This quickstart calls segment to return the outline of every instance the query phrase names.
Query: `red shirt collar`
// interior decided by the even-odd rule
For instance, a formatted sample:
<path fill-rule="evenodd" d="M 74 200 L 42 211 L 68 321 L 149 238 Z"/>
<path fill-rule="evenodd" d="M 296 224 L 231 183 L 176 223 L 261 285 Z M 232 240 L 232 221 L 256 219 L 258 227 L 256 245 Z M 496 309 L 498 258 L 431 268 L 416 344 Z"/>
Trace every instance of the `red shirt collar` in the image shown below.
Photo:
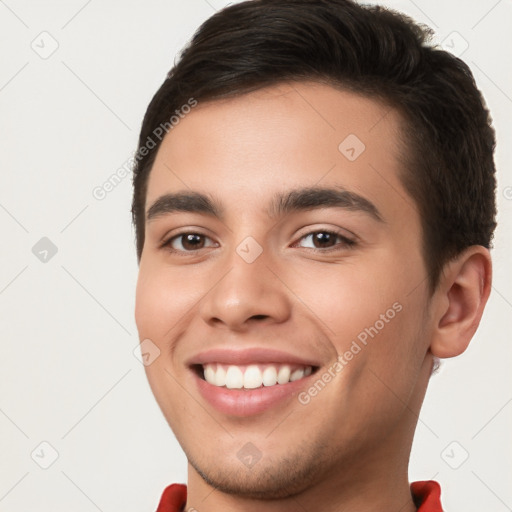
<path fill-rule="evenodd" d="M 418 512 L 443 512 L 440 497 L 441 490 L 439 485 L 436 481 L 431 480 L 427 481 L 420 481 L 411 483 L 411 492 Z M 156 512 L 183 512 L 186 503 L 187 491 L 186 485 L 182 484 L 171 484 L 164 490 Z"/>

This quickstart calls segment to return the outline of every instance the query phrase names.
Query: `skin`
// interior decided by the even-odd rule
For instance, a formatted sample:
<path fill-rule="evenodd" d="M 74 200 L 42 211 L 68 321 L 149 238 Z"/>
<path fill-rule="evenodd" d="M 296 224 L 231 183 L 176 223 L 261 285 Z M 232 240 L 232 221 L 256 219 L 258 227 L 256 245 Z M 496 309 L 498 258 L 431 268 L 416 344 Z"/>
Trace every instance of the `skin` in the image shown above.
<path fill-rule="evenodd" d="M 148 338 L 160 348 L 161 355 L 145 369 L 153 394 L 189 460 L 187 510 L 192 507 L 201 512 L 329 510 L 414 511 L 406 472 L 415 427 L 432 368 L 433 357 L 453 357 L 464 351 L 478 326 L 491 286 L 491 261 L 487 248 L 473 246 L 447 265 L 434 296 L 428 294 L 425 263 L 420 250 L 422 235 L 417 207 L 398 179 L 401 118 L 397 112 L 373 100 L 315 82 L 289 82 L 226 100 L 200 103 L 164 139 L 149 178 L 146 211 L 163 193 L 192 190 L 210 194 L 221 202 L 226 216 L 222 220 L 200 213 L 178 212 L 148 220 L 137 285 L 135 317 L 141 340 Z M 307 405 L 294 398 L 261 414 L 242 418 L 221 414 L 200 396 L 185 361 L 198 352 L 215 347 L 272 347 L 322 361 L 318 375 L 325 373 L 365 328 L 370 327 L 397 302 L 403 307 Z M 275 193 L 311 185 L 344 187 L 365 197 L 378 208 L 384 223 L 363 212 L 334 207 L 295 212 L 273 219 L 264 211 Z M 367 147 L 355 161 L 349 161 L 337 148 L 348 134 L 355 134 Z M 180 232 L 205 234 L 202 248 L 193 250 L 179 237 L 172 245 L 183 253 L 173 253 L 161 243 Z M 357 242 L 351 248 L 337 238 L 326 246 L 315 244 L 311 234 L 334 229 Z M 264 250 L 250 265 L 235 250 L 250 235 Z M 261 452 L 261 459 L 249 469 L 235 455 L 249 441 Z"/>

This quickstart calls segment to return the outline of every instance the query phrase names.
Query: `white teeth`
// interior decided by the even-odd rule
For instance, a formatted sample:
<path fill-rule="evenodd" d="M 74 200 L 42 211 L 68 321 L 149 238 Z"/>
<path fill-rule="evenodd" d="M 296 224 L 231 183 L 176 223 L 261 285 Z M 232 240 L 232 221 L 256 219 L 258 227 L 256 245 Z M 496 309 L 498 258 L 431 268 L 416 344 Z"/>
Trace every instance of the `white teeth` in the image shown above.
<path fill-rule="evenodd" d="M 284 384 L 288 382 L 289 382 L 291 373 L 290 367 L 287 365 L 283 365 L 285 366 L 280 367 L 279 371 L 277 375 L 277 380 L 278 384 Z"/>
<path fill-rule="evenodd" d="M 291 373 L 290 377 L 290 381 L 294 381 L 303 378 L 304 374 L 304 369 L 298 369 Z"/>
<path fill-rule="evenodd" d="M 226 373 L 225 382 L 225 386 L 229 389 L 239 389 L 243 387 L 244 381 L 244 377 L 242 371 L 236 366 L 229 366 Z"/>
<path fill-rule="evenodd" d="M 263 371 L 262 380 L 264 386 L 272 386 L 276 384 L 277 382 L 277 371 L 275 367 L 271 366 L 269 367 L 268 367 Z"/>
<path fill-rule="evenodd" d="M 217 375 L 219 375 L 222 368 L 215 368 L 219 365 L 214 365 L 208 364 L 209 365 L 203 365 L 203 371 L 204 378 L 208 383 L 219 386 L 223 386 L 225 383 L 221 383 L 220 377 L 217 381 Z"/>
<path fill-rule="evenodd" d="M 215 381 L 215 374 L 216 374 L 215 370 L 212 365 L 208 365 L 204 368 L 204 372 L 205 380 L 210 383 L 216 382 Z"/>
<path fill-rule="evenodd" d="M 246 370 L 243 377 L 243 387 L 247 389 L 254 389 L 260 387 L 262 384 L 262 374 L 259 368 L 255 365 L 250 365 Z"/>
<path fill-rule="evenodd" d="M 214 385 L 218 386 L 225 386 L 226 380 L 226 372 L 224 368 L 217 364 L 217 368 L 215 372 L 215 376 L 213 380 L 211 381 L 207 381 Z"/>
<path fill-rule="evenodd" d="M 255 389 L 264 386 L 268 387 L 278 384 L 284 384 L 298 380 L 311 374 L 312 370 L 312 366 L 300 367 L 293 366 L 293 371 L 291 365 L 255 365 L 257 364 L 239 366 L 233 365 L 225 365 L 215 363 L 203 365 L 205 380 L 211 384 L 220 387 L 224 386 L 229 389 Z"/>

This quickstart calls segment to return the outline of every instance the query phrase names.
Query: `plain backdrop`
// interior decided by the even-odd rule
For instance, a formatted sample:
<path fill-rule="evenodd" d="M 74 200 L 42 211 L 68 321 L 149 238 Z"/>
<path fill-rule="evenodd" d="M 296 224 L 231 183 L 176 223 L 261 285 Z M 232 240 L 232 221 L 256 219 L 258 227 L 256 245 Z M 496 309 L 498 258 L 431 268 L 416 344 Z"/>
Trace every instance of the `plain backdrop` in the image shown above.
<path fill-rule="evenodd" d="M 55 1 L 1 0 L 0 5 L 0 223 L 1 235 L 0 266 L 0 511 L 153 511 L 166 484 L 186 481 L 186 459 L 153 398 L 137 353 L 138 337 L 133 315 L 137 266 L 130 214 L 132 177 L 127 176 L 100 201 L 92 193 L 133 155 L 144 111 L 183 46 L 203 21 L 228 3 L 221 0 L 156 0 L 123 2 L 119 0 L 79 0 Z M 436 478 L 441 484 L 446 510 L 502 512 L 512 509 L 512 388 L 510 384 L 512 293 L 511 269 L 512 157 L 512 3 L 508 0 L 463 1 L 392 0 L 380 3 L 400 10 L 435 29 L 436 40 L 468 62 L 491 110 L 498 139 L 497 149 L 499 226 L 495 238 L 493 291 L 481 324 L 466 354 L 444 362 L 439 373 L 433 376 L 418 425 L 410 466 L 410 480 Z"/>

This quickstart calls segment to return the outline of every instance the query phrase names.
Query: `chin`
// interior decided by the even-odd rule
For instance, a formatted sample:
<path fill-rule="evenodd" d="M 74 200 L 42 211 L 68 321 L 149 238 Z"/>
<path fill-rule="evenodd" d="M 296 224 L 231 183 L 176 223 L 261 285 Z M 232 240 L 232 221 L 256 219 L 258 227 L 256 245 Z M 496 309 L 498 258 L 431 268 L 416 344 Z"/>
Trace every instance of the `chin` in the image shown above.
<path fill-rule="evenodd" d="M 310 444 L 302 451 L 297 446 L 293 453 L 276 458 L 275 454 L 270 458 L 263 457 L 251 466 L 247 466 L 234 455 L 229 461 L 218 460 L 214 463 L 202 459 L 200 463 L 192 457 L 187 456 L 189 463 L 206 483 L 215 489 L 227 494 L 247 499 L 272 500 L 288 498 L 299 494 L 316 482 L 322 480 L 324 472 L 329 469 L 334 461 L 329 457 L 328 446 L 314 446 Z"/>

